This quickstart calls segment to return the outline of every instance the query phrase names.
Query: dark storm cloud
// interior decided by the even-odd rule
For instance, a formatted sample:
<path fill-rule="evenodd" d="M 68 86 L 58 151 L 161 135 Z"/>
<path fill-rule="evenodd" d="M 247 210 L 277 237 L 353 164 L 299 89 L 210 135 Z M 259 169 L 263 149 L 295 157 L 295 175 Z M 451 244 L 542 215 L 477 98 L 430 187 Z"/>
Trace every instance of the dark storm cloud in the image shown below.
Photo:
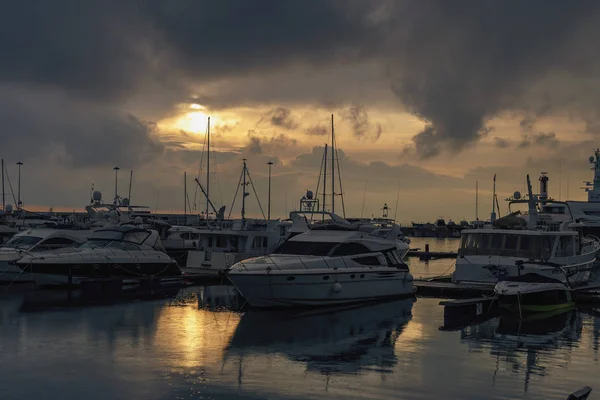
<path fill-rule="evenodd" d="M 162 154 L 163 146 L 154 137 L 156 126 L 151 123 L 145 122 L 107 106 L 92 106 L 88 104 L 72 101 L 68 97 L 56 92 L 32 93 L 24 93 L 18 90 L 0 87 L 0 124 L 3 128 L 0 134 L 0 138 L 5 156 L 17 156 L 24 161 L 30 159 L 50 161 L 69 166 L 104 166 L 116 164 L 122 167 L 132 167 L 149 161 Z"/>
<path fill-rule="evenodd" d="M 307 135 L 316 136 L 324 136 L 329 134 L 329 131 L 327 127 L 323 125 L 314 125 L 312 126 L 307 128 L 305 131 Z"/>
<path fill-rule="evenodd" d="M 486 134 L 488 120 L 505 111 L 523 111 L 534 120 L 537 113 L 577 102 L 585 88 L 577 91 L 564 82 L 598 78 L 600 59 L 596 46 L 600 38 L 598 21 L 600 2 L 590 1 L 566 2 L 561 0 L 503 1 L 468 0 L 457 2 L 442 0 L 409 1 L 333 0 L 313 1 L 179 0 L 29 1 L 4 3 L 0 24 L 0 83 L 16 85 L 27 91 L 63 90 L 70 97 L 87 101 L 77 106 L 77 118 L 68 113 L 73 104 L 67 101 L 61 114 L 76 121 L 98 119 L 98 105 L 110 101 L 115 108 L 150 85 L 172 88 L 186 82 L 202 83 L 235 78 L 240 85 L 250 84 L 256 76 L 266 77 L 289 67 L 328 68 L 371 61 L 385 65 L 392 89 L 406 109 L 426 121 L 426 128 L 413 138 L 413 147 L 421 157 L 436 156 L 441 150 L 458 151 Z M 358 106 L 346 113 L 355 137 L 380 137 L 383 127 L 369 121 L 364 107 Z M 136 124 L 121 123 L 118 130 L 124 137 L 138 137 L 140 129 Z M 319 96 L 325 97 L 328 90 L 355 82 L 346 76 L 341 83 L 332 76 Z M 550 96 L 543 100 L 528 97 L 534 84 L 539 93 L 560 93 L 560 99 Z M 4 129 L 13 131 L 29 121 L 17 121 L 17 114 Z M 295 125 L 284 118 L 271 118 L 271 123 L 288 128 Z M 101 142 L 101 137 L 92 137 L 94 129 L 88 129 L 88 140 Z M 34 119 L 40 109 L 30 109 L 27 118 Z M 589 103 L 591 119 L 597 114 L 595 104 Z M 212 100 L 224 107 L 228 104 L 216 95 Z M 23 130 L 23 141 L 36 139 Z M 210 93 L 198 93 L 198 99 L 210 98 Z M 309 95 L 290 93 L 289 98 Z M 181 99 L 189 98 L 190 93 L 182 93 Z M 558 79 L 547 79 L 555 72 Z"/>
<path fill-rule="evenodd" d="M 498 148 L 502 149 L 507 148 L 510 146 L 510 142 L 507 140 L 502 138 L 496 137 L 494 137 L 494 145 Z"/>
<path fill-rule="evenodd" d="M 297 129 L 300 125 L 293 117 L 290 109 L 282 107 L 275 107 L 266 113 L 259 121 L 257 125 L 264 121 L 268 121 L 272 126 L 279 127 L 289 130 Z"/>
<path fill-rule="evenodd" d="M 540 132 L 541 133 L 528 134 L 524 135 L 523 140 L 519 143 L 518 148 L 527 148 L 533 145 L 544 146 L 550 148 L 557 148 L 560 143 L 560 141 L 556 138 L 556 134 L 553 132 L 546 133 Z"/>
<path fill-rule="evenodd" d="M 376 122 L 375 126 L 371 123 L 367 109 L 364 105 L 358 104 L 354 105 L 350 106 L 340 112 L 342 119 L 350 124 L 354 137 L 358 139 L 370 137 L 375 141 L 379 139 L 382 133 L 382 125 Z"/>
<path fill-rule="evenodd" d="M 471 1 L 451 2 L 443 0 L 419 1 L 394 2 L 389 11 L 390 23 L 396 27 L 390 35 L 389 73 L 393 82 L 393 90 L 410 111 L 428 122 L 427 127 L 414 138 L 414 147 L 423 158 L 436 155 L 444 148 L 459 150 L 469 143 L 479 139 L 487 120 L 505 110 L 522 108 L 536 110 L 540 104 L 524 104 L 517 101 L 532 84 L 543 81 L 549 72 L 560 71 L 568 78 L 598 77 L 599 53 L 593 48 L 599 39 L 600 26 L 597 22 L 600 3 L 591 1 L 569 2 L 559 1 Z M 550 86 L 556 82 L 544 83 Z"/>
<path fill-rule="evenodd" d="M 252 154 L 264 154 L 275 153 L 297 145 L 297 140 L 289 137 L 283 134 L 276 135 L 271 137 L 263 136 L 253 130 L 248 131 L 248 135 L 250 142 L 244 150 Z"/>

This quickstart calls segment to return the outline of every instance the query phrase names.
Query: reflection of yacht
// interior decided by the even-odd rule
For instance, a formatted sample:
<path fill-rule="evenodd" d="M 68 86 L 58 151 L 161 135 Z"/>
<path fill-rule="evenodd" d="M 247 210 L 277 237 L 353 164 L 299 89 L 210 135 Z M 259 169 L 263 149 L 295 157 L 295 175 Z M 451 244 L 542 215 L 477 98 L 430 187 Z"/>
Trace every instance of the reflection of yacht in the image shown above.
<path fill-rule="evenodd" d="M 79 247 L 29 254 L 14 263 L 22 270 L 32 275 L 32 279 L 38 284 L 64 284 L 69 282 L 69 272 L 72 273 L 73 284 L 80 283 L 82 279 L 93 277 L 111 277 L 138 278 L 154 276 L 167 277 L 181 275 L 181 271 L 174 260 L 165 253 L 156 231 L 127 226 L 105 228 L 94 231 L 91 237 Z"/>
<path fill-rule="evenodd" d="M 558 312 L 533 314 L 520 318 L 510 314 L 498 318 L 494 318 L 480 324 L 467 327 L 461 331 L 461 341 L 467 344 L 471 348 L 475 348 L 479 351 L 487 348 L 492 356 L 498 360 L 497 369 L 494 375 L 494 380 L 498 370 L 502 369 L 501 362 L 518 370 L 525 365 L 524 377 L 526 390 L 532 375 L 544 376 L 552 368 L 566 368 L 569 362 L 569 354 L 576 343 L 581 340 L 582 327 L 583 323 L 580 314 L 571 310 L 563 310 Z"/>
<path fill-rule="evenodd" d="M 295 361 L 306 363 L 308 368 L 322 372 L 355 373 L 363 369 L 377 367 L 383 372 L 391 372 L 397 361 L 394 350 L 397 339 L 412 316 L 413 299 L 404 299 L 356 307 L 347 306 L 335 309 L 305 311 L 301 312 L 277 311 L 264 312 L 250 311 L 243 316 L 227 348 L 227 356 L 252 354 L 283 354 Z"/>
<path fill-rule="evenodd" d="M 28 254 L 77 246 L 84 242 L 89 233 L 85 231 L 39 228 L 36 229 L 30 229 L 17 234 L 0 247 L 0 282 L 28 281 L 31 277 L 24 273 L 22 269 L 13 264 L 8 263 L 13 262 Z"/>
<path fill-rule="evenodd" d="M 280 246 L 269 256 L 255 258 L 235 264 L 227 273 L 228 278 L 252 307 L 315 305 L 330 305 L 371 300 L 414 294 L 413 278 L 407 266 L 399 256 L 396 248 L 399 229 L 397 225 L 390 228 L 378 228 L 370 224 L 352 224 L 335 214 L 327 213 L 330 218 L 329 223 L 308 226 L 305 213 L 291 213 L 294 224 L 291 229 L 293 235 L 296 226 L 302 225 L 301 233 L 290 238 Z"/>
<path fill-rule="evenodd" d="M 575 285 L 584 284 L 589 280 L 591 270 L 596 259 L 596 254 L 600 248 L 600 241 L 594 237 L 584 237 L 581 231 L 582 224 L 574 223 L 569 220 L 555 222 L 538 219 L 537 205 L 547 196 L 547 181 L 543 181 L 539 197 L 532 194 L 531 183 L 527 175 L 529 196 L 528 200 L 520 200 L 520 195 L 517 191 L 511 203 L 526 202 L 529 206 L 528 220 L 518 217 L 516 212 L 494 222 L 494 226 L 488 228 L 463 230 L 455 271 L 452 278 L 454 282 L 496 283 L 507 277 L 513 277 L 530 273 L 534 273 Z"/>

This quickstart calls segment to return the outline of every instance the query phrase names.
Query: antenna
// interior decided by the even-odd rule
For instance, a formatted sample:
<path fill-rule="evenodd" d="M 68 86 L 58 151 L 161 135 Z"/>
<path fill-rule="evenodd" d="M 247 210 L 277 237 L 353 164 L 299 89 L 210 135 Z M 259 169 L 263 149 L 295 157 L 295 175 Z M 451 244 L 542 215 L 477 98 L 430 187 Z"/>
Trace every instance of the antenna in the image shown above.
<path fill-rule="evenodd" d="M 21 166 L 24 164 L 20 161 L 16 163 L 18 166 L 18 186 L 17 205 L 17 209 L 21 209 L 22 205 L 21 196 Z"/>
<path fill-rule="evenodd" d="M 397 216 L 398 204 L 399 200 L 400 184 L 400 180 L 398 183 L 397 195 L 396 198 L 396 202 L 394 212 L 394 221 L 397 222 L 396 220 Z"/>

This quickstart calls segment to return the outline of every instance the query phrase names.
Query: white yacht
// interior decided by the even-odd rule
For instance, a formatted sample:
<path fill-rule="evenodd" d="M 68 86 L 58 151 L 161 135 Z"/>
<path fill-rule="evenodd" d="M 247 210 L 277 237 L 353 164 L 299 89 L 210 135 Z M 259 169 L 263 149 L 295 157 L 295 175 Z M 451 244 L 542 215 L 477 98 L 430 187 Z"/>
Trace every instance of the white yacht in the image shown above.
<path fill-rule="evenodd" d="M 291 222 L 275 220 L 269 221 L 246 218 L 242 219 L 218 221 L 214 229 L 197 229 L 190 233 L 196 243 L 196 249 L 188 251 L 184 271 L 192 273 L 215 277 L 220 275 L 237 262 L 254 257 L 268 255 L 280 244 L 286 239 Z"/>
<path fill-rule="evenodd" d="M 18 233 L 0 247 L 0 283 L 7 283 L 29 281 L 31 277 L 13 263 L 26 255 L 45 251 L 49 251 L 78 246 L 86 240 L 89 232 L 82 230 L 72 230 L 41 228 L 34 228 Z"/>
<path fill-rule="evenodd" d="M 124 279 L 133 278 L 137 279 L 145 277 L 175 277 L 180 276 L 181 272 L 176 262 L 166 254 L 156 231 L 129 226 L 119 226 L 95 230 L 87 241 L 77 247 L 51 251 L 47 251 L 28 254 L 11 263 L 30 275 L 30 279 L 39 285 L 67 284 L 71 275 L 72 283 L 77 285 L 83 279 L 94 277 L 119 277 Z"/>
<path fill-rule="evenodd" d="M 299 217 L 301 212 L 291 213 L 294 221 L 293 232 L 300 223 L 299 232 L 304 232 L 292 236 L 268 256 L 254 258 L 234 264 L 227 272 L 227 277 L 252 307 L 327 305 L 369 301 L 385 298 L 412 295 L 414 291 L 413 278 L 407 266 L 398 254 L 396 244 L 399 231 L 398 224 L 390 229 L 378 228 L 371 224 L 353 224 L 335 214 L 327 213 L 330 218 L 329 223 L 311 224 Z"/>
<path fill-rule="evenodd" d="M 463 230 L 455 270 L 452 277 L 453 282 L 489 283 L 494 284 L 507 278 L 531 273 L 555 279 L 573 286 L 584 284 L 589 280 L 591 271 L 596 260 L 596 254 L 600 249 L 599 238 L 583 235 L 583 224 L 574 222 L 570 218 L 562 221 L 538 220 L 537 206 L 541 198 L 532 194 L 529 176 L 527 176 L 529 195 L 528 203 L 529 211 L 527 218 L 521 218 L 516 212 L 483 228 Z"/>

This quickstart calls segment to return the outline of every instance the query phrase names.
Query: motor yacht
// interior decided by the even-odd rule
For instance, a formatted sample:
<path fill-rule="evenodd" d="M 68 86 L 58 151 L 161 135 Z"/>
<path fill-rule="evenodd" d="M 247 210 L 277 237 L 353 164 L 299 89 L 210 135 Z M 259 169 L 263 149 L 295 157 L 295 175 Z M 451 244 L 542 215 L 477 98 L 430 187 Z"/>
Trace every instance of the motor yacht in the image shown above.
<path fill-rule="evenodd" d="M 585 284 L 590 278 L 590 273 L 596 261 L 596 255 L 600 248 L 600 239 L 592 236 L 584 236 L 583 231 L 584 225 L 569 219 L 562 221 L 551 221 L 544 219 L 538 219 L 538 204 L 544 204 L 543 196 L 533 195 L 529 176 L 527 176 L 529 197 L 526 201 L 529 206 L 529 211 L 525 219 L 517 212 L 511 214 L 479 229 L 469 229 L 461 231 L 461 242 L 452 279 L 456 283 L 462 282 L 495 284 L 508 278 L 533 273 L 565 283 L 573 287 Z M 518 199 L 513 202 L 524 202 Z"/>
<path fill-rule="evenodd" d="M 125 279 L 137 279 L 145 277 L 175 277 L 180 276 L 181 272 L 175 260 L 166 254 L 157 231 L 124 225 L 95 230 L 87 241 L 77 247 L 58 250 L 41 252 L 28 254 L 12 263 L 26 273 L 30 274 L 33 281 L 39 285 L 47 285 L 71 283 L 78 284 L 83 279 L 95 277 L 117 277 Z"/>
<path fill-rule="evenodd" d="M 291 213 L 294 224 L 290 231 L 303 232 L 291 236 L 270 255 L 246 260 L 235 264 L 225 274 L 251 307 L 287 306 L 319 306 L 369 301 L 378 299 L 412 295 L 414 291 L 413 278 L 397 251 L 397 240 L 400 230 L 398 225 L 388 228 L 378 228 L 371 224 L 353 224 L 335 214 L 329 213 L 329 223 L 309 224 L 306 218 L 300 217 L 300 212 Z"/>
<path fill-rule="evenodd" d="M 0 247 L 0 283 L 7 283 L 29 281 L 31 277 L 13 263 L 25 255 L 37 253 L 45 251 L 55 251 L 60 249 L 78 246 L 87 240 L 88 231 L 42 228 L 33 228 L 18 233 Z"/>

